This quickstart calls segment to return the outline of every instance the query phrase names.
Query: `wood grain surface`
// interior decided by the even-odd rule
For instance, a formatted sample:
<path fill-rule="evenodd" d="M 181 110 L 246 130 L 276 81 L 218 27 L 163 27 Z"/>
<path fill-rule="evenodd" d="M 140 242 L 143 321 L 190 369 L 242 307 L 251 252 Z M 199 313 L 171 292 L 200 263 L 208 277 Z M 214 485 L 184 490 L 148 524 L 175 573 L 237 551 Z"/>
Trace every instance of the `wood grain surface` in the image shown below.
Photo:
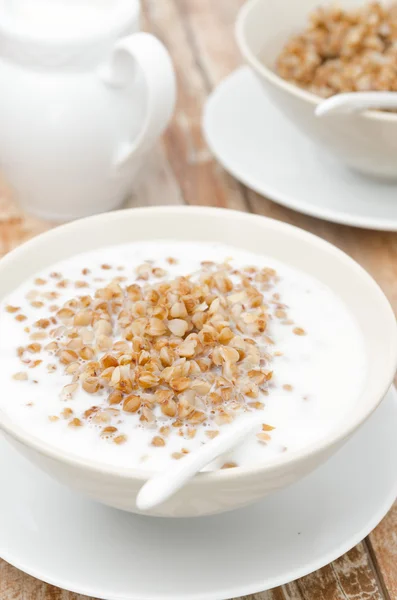
<path fill-rule="evenodd" d="M 173 121 L 162 140 L 151 154 L 144 171 L 140 176 L 128 205 L 133 206 L 168 204 L 190 204 L 220 206 L 265 215 L 294 224 L 323 237 L 343 249 L 365 267 L 380 284 L 396 310 L 397 306 L 397 234 L 367 231 L 331 224 L 295 213 L 279 206 L 247 189 L 227 174 L 212 158 L 202 136 L 200 124 L 203 106 L 208 95 L 217 83 L 241 63 L 233 34 L 235 17 L 243 0 L 145 0 L 143 4 L 145 28 L 154 33 L 166 44 L 174 58 L 178 82 L 178 105 Z M 384 520 L 367 539 L 338 560 L 313 574 L 275 590 L 248 596 L 243 600 L 397 600 L 397 503 Z M 0 254 L 4 254 L 27 239 L 53 226 L 53 224 L 35 219 L 21 212 L 13 201 L 10 191 L 4 182 L 0 187 Z M 0 600 L 84 600 L 81 596 L 52 587 L 26 575 L 0 560 Z"/>

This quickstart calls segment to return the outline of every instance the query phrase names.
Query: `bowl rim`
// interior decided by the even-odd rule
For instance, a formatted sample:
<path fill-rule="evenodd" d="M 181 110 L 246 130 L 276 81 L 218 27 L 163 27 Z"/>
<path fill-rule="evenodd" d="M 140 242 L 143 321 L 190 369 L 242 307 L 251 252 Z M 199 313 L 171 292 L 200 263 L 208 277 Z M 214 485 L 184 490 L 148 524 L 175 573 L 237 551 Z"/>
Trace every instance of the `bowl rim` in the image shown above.
<path fill-rule="evenodd" d="M 270 83 L 280 88 L 284 91 L 300 99 L 313 106 L 313 117 L 315 108 L 325 99 L 315 94 L 285 80 L 274 71 L 261 62 L 252 50 L 245 34 L 245 22 L 250 12 L 254 10 L 257 5 L 267 0 L 247 0 L 239 10 L 235 24 L 235 37 L 242 56 L 252 69 L 266 79 Z M 354 116 L 369 120 L 393 123 L 397 123 L 397 114 L 395 113 L 372 109 L 363 111 Z"/>
<path fill-rule="evenodd" d="M 343 261 L 376 292 L 384 314 L 390 321 L 390 337 L 388 341 L 388 367 L 384 378 L 378 382 L 373 394 L 373 402 L 364 410 L 358 410 L 344 422 L 340 422 L 328 435 L 298 450 L 281 454 L 267 463 L 210 472 L 198 473 L 189 484 L 235 480 L 241 477 L 270 474 L 286 466 L 290 467 L 341 443 L 365 422 L 383 400 L 393 381 L 397 367 L 397 324 L 392 307 L 378 284 L 359 264 L 344 252 L 332 244 L 313 234 L 293 225 L 256 214 L 221 208 L 180 205 L 175 206 L 157 206 L 132 208 L 95 215 L 67 223 L 45 232 L 20 245 L 0 259 L 0 271 L 15 259 L 29 254 L 29 250 L 38 245 L 47 244 L 61 232 L 78 232 L 83 229 L 87 223 L 104 224 L 108 227 L 111 222 L 142 214 L 146 215 L 161 214 L 203 215 L 212 218 L 223 218 L 243 220 L 248 223 L 260 220 L 270 228 L 288 233 L 303 240 Z M 0 409 L 0 430 L 24 446 L 46 457 L 71 467 L 78 467 L 92 473 L 143 482 L 153 475 L 154 471 L 113 465 L 75 455 L 43 441 L 13 421 L 4 411 Z"/>

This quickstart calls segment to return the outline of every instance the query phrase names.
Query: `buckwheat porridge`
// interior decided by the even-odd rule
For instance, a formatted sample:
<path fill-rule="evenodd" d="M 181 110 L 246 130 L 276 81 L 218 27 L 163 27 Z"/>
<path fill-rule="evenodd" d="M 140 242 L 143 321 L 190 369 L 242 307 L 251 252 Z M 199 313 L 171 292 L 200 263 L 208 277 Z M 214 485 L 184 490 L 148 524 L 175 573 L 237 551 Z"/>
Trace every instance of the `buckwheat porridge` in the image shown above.
<path fill-rule="evenodd" d="M 311 15 L 306 29 L 288 40 L 277 60 L 276 69 L 279 75 L 285 79 L 322 97 L 328 97 L 341 92 L 368 91 L 397 91 L 397 3 L 383 5 L 378 2 L 371 2 L 353 10 L 346 10 L 335 4 L 320 7 Z"/>
<path fill-rule="evenodd" d="M 214 462 L 209 468 L 214 469 L 263 463 L 284 452 L 300 449 L 330 432 L 356 402 L 362 385 L 365 360 L 359 328 L 340 300 L 327 287 L 303 273 L 271 259 L 220 244 L 158 241 L 115 246 L 76 256 L 52 266 L 15 290 L 0 306 L 0 357 L 2 384 L 0 408 L 26 430 L 50 444 L 80 456 L 113 465 L 161 470 L 216 436 L 244 411 L 262 411 L 263 423 L 254 436 L 229 455 Z"/>

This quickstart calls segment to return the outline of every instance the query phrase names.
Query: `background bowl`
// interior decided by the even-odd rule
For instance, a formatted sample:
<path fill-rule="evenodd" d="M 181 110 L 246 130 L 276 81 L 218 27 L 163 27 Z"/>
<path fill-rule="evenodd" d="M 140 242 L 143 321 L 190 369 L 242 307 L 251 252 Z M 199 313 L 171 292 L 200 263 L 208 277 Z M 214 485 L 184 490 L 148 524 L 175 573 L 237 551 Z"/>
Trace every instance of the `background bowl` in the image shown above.
<path fill-rule="evenodd" d="M 200 474 L 175 496 L 150 514 L 164 516 L 195 516 L 225 511 L 248 504 L 303 477 L 330 457 L 366 419 L 382 400 L 392 382 L 397 362 L 397 335 L 394 315 L 388 302 L 379 287 L 359 265 L 332 245 L 304 231 L 286 224 L 259 216 L 221 209 L 190 207 L 155 207 L 113 212 L 70 223 L 35 238 L 10 253 L 0 261 L 0 299 L 5 296 L 36 272 L 73 255 L 109 245 L 126 243 L 130 241 L 162 239 L 216 241 L 272 257 L 304 271 L 326 284 L 340 297 L 355 316 L 363 335 L 368 362 L 363 391 L 359 399 L 336 429 L 329 435 L 302 450 L 283 454 L 269 463 L 261 466 L 232 469 Z M 64 484 L 104 504 L 134 512 L 136 494 L 149 474 L 143 470 L 112 467 L 77 457 L 48 445 L 11 421 L 4 412 L 0 411 L 0 426 L 9 441 L 32 462 Z"/>
<path fill-rule="evenodd" d="M 330 5 L 329 0 L 249 0 L 242 8 L 237 19 L 236 30 L 237 39 L 241 53 L 259 79 L 266 92 L 275 104 L 296 127 L 348 166 L 364 174 L 385 179 L 397 179 L 397 114 L 370 110 L 360 114 L 334 115 L 323 118 L 316 117 L 314 113 L 316 107 L 323 99 L 279 77 L 274 70 L 277 58 L 288 38 L 306 27 L 309 14 L 321 5 Z M 366 0 L 340 0 L 337 5 L 347 9 L 353 9 L 364 5 Z"/>

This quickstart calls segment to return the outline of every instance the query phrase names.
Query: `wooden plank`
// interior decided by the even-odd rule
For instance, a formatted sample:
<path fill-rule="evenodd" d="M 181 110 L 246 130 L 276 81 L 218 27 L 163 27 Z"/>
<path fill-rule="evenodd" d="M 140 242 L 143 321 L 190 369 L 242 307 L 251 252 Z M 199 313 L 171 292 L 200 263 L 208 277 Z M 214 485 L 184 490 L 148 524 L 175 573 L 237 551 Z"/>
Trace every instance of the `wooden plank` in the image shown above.
<path fill-rule="evenodd" d="M 233 208 L 242 210 L 246 209 L 245 201 L 240 192 L 240 185 L 220 169 L 208 151 L 201 132 L 201 113 L 208 91 L 205 78 L 197 63 L 195 51 L 189 31 L 185 24 L 179 2 L 171 0 L 163 1 L 149 0 L 144 4 L 146 21 L 150 29 L 164 41 L 173 56 L 178 80 L 178 102 L 176 114 L 166 133 L 164 140 L 168 159 L 180 186 L 185 202 L 191 204 L 208 205 Z"/>
<path fill-rule="evenodd" d="M 391 510 L 385 518 L 370 535 L 367 541 L 373 562 L 377 570 L 383 588 L 387 593 L 390 600 L 397 600 L 397 501 Z"/>
<path fill-rule="evenodd" d="M 68 592 L 59 588 L 45 584 L 39 580 L 25 574 L 3 561 L 0 561 L 0 600 L 95 600 L 84 596 Z"/>
<path fill-rule="evenodd" d="M 145 164 L 135 183 L 131 197 L 126 203 L 126 207 L 130 207 L 183 204 L 184 202 L 178 182 L 168 162 L 163 144 L 160 143 L 151 151 L 149 156 L 145 159 Z"/>
<path fill-rule="evenodd" d="M 0 181 L 0 256 L 5 254 L 13 248 L 35 235 L 50 228 L 51 224 L 25 215 L 11 199 L 11 193 L 3 181 Z"/>
<path fill-rule="evenodd" d="M 373 571 L 369 556 L 364 545 L 359 545 L 331 564 L 308 576 L 290 584 L 284 586 L 285 600 L 383 600 L 384 596 L 378 583 L 376 575 Z"/>
<path fill-rule="evenodd" d="M 191 42 L 195 50 L 197 61 L 205 75 L 207 86 L 210 90 L 242 61 L 235 39 L 234 31 L 236 16 L 240 8 L 244 4 L 244 0 L 205 0 L 181 0 L 179 4 L 183 13 L 186 26 L 190 32 Z"/>
<path fill-rule="evenodd" d="M 242 597 L 233 600 L 284 600 L 284 595 L 280 587 L 276 589 L 272 590 L 255 594 Z"/>

